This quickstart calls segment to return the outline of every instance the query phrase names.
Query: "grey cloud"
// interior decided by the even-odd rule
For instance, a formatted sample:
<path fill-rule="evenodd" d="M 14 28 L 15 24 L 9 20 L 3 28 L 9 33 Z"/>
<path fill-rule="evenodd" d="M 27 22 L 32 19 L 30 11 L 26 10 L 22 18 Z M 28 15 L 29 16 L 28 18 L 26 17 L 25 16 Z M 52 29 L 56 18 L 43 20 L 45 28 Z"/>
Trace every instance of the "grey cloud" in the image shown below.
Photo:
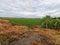
<path fill-rule="evenodd" d="M 57 15 L 59 16 L 59 13 L 58 12 L 60 12 L 60 3 L 57 2 L 55 1 L 55 3 L 54 0 L 52 0 L 50 1 L 50 4 L 48 3 L 49 1 L 48 0 L 0 0 L 0 17 L 35 17 L 36 18 L 36 17 L 42 17 L 45 16 L 45 15 L 50 14 L 51 16 L 56 16 Z M 31 12 L 34 13 L 34 12 L 41 12 L 39 13 L 39 16 L 35 14 L 35 15 L 34 14 L 28 14 L 27 16 L 26 14 L 20 14 L 19 12 L 27 12 L 28 13 L 28 12 Z M 44 3 L 48 3 L 48 4 L 44 4 Z M 54 2 L 54 3 L 51 3 L 51 2 Z M 48 2 L 46 2 L 46 1 L 48 1 Z M 55 9 L 56 11 L 54 11 Z M 57 13 L 56 15 L 55 13 Z M 42 13 L 43 15 L 41 15 Z M 44 1 L 45 1 L 45 2 Z"/>

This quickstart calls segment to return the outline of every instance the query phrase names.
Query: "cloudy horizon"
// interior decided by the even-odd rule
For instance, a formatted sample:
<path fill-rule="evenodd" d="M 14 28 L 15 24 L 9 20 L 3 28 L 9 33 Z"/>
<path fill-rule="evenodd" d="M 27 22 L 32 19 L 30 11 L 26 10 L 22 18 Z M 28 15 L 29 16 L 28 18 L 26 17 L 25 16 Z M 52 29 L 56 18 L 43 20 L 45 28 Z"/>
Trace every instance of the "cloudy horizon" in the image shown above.
<path fill-rule="evenodd" d="M 43 17 L 47 15 L 49 15 L 53 17 L 60 17 L 60 0 L 0 0 L 0 17 L 18 17 L 31 18 L 38 18 Z"/>

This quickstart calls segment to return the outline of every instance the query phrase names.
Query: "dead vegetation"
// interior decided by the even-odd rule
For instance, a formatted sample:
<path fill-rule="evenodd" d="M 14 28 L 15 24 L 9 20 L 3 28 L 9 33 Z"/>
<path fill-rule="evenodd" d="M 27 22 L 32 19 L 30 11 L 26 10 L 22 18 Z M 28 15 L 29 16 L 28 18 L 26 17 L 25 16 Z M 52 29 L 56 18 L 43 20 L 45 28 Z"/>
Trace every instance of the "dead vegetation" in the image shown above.
<path fill-rule="evenodd" d="M 35 26 L 31 27 L 23 26 L 13 25 L 7 20 L 0 19 L 0 41 L 1 45 L 60 45 L 60 31 L 57 31 L 53 29 L 44 29 L 39 26 Z M 40 40 L 39 41 L 39 39 L 40 39 Z M 28 43 L 27 44 L 27 42 L 28 42 Z"/>

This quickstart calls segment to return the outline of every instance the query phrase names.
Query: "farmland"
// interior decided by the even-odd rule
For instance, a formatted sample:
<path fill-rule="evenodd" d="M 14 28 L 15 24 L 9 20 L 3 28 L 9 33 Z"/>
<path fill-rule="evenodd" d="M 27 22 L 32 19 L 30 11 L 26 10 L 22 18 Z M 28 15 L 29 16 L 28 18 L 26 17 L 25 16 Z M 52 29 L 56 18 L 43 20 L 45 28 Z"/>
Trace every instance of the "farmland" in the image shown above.
<path fill-rule="evenodd" d="M 60 18 L 53 18 L 49 16 L 47 16 L 43 18 L 0 18 L 0 41 L 1 45 L 60 45 Z"/>
<path fill-rule="evenodd" d="M 3 18 L 1 19 L 6 19 L 10 21 L 13 25 L 22 25 L 29 26 L 33 26 L 38 25 L 44 28 L 52 28 L 57 29 L 55 28 L 60 28 L 60 17 L 55 17 L 53 18 L 49 16 L 45 16 L 47 17 L 39 18 Z"/>
<path fill-rule="evenodd" d="M 2 18 L 5 19 L 9 20 L 12 24 L 23 25 L 29 26 L 40 25 L 41 21 L 41 19 L 39 18 Z"/>

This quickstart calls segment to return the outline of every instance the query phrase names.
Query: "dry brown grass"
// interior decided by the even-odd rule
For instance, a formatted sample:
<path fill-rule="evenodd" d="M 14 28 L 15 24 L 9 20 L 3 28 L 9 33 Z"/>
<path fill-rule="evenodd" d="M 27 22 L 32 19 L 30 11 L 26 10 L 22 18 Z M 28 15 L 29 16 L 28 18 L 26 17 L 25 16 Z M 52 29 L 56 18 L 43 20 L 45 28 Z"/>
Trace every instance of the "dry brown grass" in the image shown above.
<path fill-rule="evenodd" d="M 20 36 L 26 32 L 27 32 L 26 36 L 27 34 L 29 35 L 33 34 L 37 35 L 35 34 L 39 35 L 38 34 L 43 36 L 48 38 L 45 40 L 47 40 L 49 44 L 58 45 L 60 45 L 60 31 L 57 31 L 53 29 L 44 29 L 38 26 L 34 26 L 30 28 L 26 26 L 23 26 L 13 25 L 7 20 L 0 19 L 0 41 L 2 44 L 3 45 L 9 45 L 11 42 L 19 40 Z M 35 41 L 31 41 L 33 42 L 32 45 L 42 45 L 42 44 Z M 29 36 L 27 36 L 27 37 L 28 37 Z"/>

